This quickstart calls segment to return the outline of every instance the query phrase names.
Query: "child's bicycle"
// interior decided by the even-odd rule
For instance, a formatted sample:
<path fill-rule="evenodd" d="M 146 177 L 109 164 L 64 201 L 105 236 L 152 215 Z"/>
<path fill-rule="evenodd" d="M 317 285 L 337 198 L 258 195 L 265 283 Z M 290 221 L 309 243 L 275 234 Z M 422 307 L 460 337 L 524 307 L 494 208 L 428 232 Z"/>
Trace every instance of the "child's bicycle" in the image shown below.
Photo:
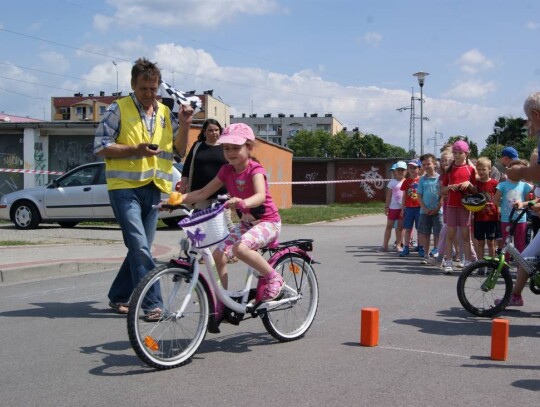
<path fill-rule="evenodd" d="M 268 263 L 284 278 L 284 285 L 280 294 L 276 299 L 266 302 L 255 302 L 256 290 L 251 288 L 253 279 L 259 274 L 249 266 L 246 272 L 245 285 L 241 291 L 229 291 L 221 287 L 211 252 L 209 247 L 224 240 L 228 235 L 223 213 L 224 207 L 219 205 L 194 213 L 183 205 L 175 206 L 162 205 L 170 209 L 180 209 L 188 216 L 179 223 L 186 232 L 189 239 L 181 239 L 181 250 L 180 257 L 163 266 L 156 268 L 145 276 L 136 288 L 131 298 L 128 316 L 128 333 L 132 347 L 143 362 L 158 369 L 167 369 L 181 366 L 188 362 L 195 353 L 208 332 L 220 333 L 215 317 L 217 299 L 226 306 L 225 317 L 228 322 L 237 325 L 244 319 L 260 317 L 268 333 L 281 342 L 297 340 L 307 332 L 315 318 L 318 305 L 318 286 L 316 276 L 312 267 L 313 259 L 308 253 L 312 250 L 312 239 L 292 240 L 261 249 L 263 254 L 269 254 Z M 162 304 L 157 318 L 150 318 L 147 296 L 150 290 L 150 296 L 156 293 L 161 296 Z M 206 277 L 201 272 L 198 259 L 202 255 L 207 272 Z"/>
<path fill-rule="evenodd" d="M 530 205 L 521 209 L 512 209 L 510 216 L 512 220 L 504 246 L 497 257 L 489 257 L 473 262 L 462 270 L 457 283 L 457 293 L 459 301 L 466 310 L 475 316 L 484 317 L 492 317 L 504 310 L 510 301 L 513 283 L 509 265 L 505 259 L 505 253 L 510 254 L 516 263 L 523 267 L 530 277 L 529 285 L 532 292 L 540 295 L 540 282 L 539 257 L 523 258 L 514 245 L 514 236 L 517 223 L 530 209 Z M 515 213 L 519 214 L 514 218 Z"/>

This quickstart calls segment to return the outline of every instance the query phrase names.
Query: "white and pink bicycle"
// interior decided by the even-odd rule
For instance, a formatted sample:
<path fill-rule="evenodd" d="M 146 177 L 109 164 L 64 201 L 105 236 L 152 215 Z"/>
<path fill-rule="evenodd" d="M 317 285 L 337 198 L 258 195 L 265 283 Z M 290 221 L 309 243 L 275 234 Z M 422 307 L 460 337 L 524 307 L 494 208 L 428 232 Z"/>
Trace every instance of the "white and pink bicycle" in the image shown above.
<path fill-rule="evenodd" d="M 254 283 L 258 277 L 257 272 L 251 268 L 247 268 L 244 287 L 237 291 L 226 290 L 220 285 L 210 247 L 224 240 L 228 235 L 222 205 L 216 205 L 205 210 L 194 212 L 182 205 L 172 207 L 164 205 L 170 209 L 180 209 L 187 216 L 179 224 L 186 231 L 188 238 L 180 241 L 181 250 L 179 258 L 172 260 L 166 265 L 156 268 L 145 276 L 132 295 L 128 317 L 128 332 L 131 345 L 140 359 L 148 365 L 158 369 L 167 369 L 181 366 L 189 361 L 205 338 L 206 332 L 220 333 L 215 317 L 217 298 L 226 306 L 225 317 L 228 322 L 235 325 L 246 319 L 260 317 L 268 333 L 281 342 L 293 341 L 303 337 L 313 323 L 318 308 L 318 282 L 312 265 L 314 261 L 309 253 L 313 248 L 313 239 L 300 239 L 274 244 L 261 250 L 270 264 L 283 277 L 285 284 L 280 295 L 274 300 L 267 302 L 256 302 Z M 149 320 L 147 316 L 146 297 L 150 290 L 153 296 L 157 291 L 162 301 L 160 317 Z M 205 274 L 201 273 L 200 256 L 204 259 Z"/>

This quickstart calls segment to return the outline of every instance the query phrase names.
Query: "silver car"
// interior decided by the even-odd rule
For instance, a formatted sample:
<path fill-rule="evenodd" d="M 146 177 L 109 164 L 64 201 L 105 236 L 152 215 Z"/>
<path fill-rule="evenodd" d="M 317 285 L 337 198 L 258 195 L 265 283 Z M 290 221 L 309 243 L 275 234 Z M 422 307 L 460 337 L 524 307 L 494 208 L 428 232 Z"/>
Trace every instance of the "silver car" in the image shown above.
<path fill-rule="evenodd" d="M 21 190 L 9 193 L 0 198 L 0 219 L 12 221 L 18 229 L 34 229 L 41 223 L 57 223 L 64 227 L 73 227 L 77 224 L 84 221 L 114 221 L 115 217 L 109 199 L 106 183 L 104 162 L 96 162 L 82 165 L 71 170 L 45 186 Z M 159 216 L 167 226 L 176 226 L 180 218 L 174 212 L 162 211 Z M 173 167 L 173 191 L 180 185 L 182 164 L 176 162 Z M 168 195 L 162 193 L 162 199 L 167 199 Z"/>

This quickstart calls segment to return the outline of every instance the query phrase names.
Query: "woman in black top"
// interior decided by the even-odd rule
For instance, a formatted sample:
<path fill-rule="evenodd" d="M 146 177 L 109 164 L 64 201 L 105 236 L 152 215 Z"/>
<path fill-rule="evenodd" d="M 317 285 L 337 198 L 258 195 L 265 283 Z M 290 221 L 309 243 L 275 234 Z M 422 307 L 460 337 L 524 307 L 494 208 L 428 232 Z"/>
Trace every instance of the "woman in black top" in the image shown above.
<path fill-rule="evenodd" d="M 185 160 L 182 173 L 181 190 L 182 193 L 200 189 L 213 179 L 214 179 L 221 167 L 227 163 L 224 156 L 222 145 L 217 145 L 216 143 L 222 132 L 222 127 L 218 121 L 214 119 L 207 119 L 204 123 L 197 140 L 191 148 Z M 208 199 L 195 205 L 196 209 L 204 209 L 208 207 L 216 201 L 218 195 L 227 194 L 227 190 L 223 187 Z M 229 230 L 233 225 L 230 215 L 230 211 L 226 211 L 226 217 Z"/>

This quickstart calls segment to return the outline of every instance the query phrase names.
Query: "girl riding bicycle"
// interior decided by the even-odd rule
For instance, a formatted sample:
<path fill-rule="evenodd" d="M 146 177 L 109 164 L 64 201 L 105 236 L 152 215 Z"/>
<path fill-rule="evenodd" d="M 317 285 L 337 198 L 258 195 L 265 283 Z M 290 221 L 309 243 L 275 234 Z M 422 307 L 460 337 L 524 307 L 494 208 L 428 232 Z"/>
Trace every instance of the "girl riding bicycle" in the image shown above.
<path fill-rule="evenodd" d="M 281 221 L 278 210 L 269 193 L 265 169 L 250 155 L 253 149 L 255 137 L 251 128 L 244 123 L 235 123 L 225 128 L 216 144 L 222 144 L 225 157 L 229 163 L 222 166 L 215 178 L 202 188 L 183 195 L 183 203 L 188 204 L 196 203 L 206 199 L 218 190 L 225 186 L 229 192 L 230 198 L 226 203 L 230 209 L 235 209 L 239 217 L 240 221 L 231 232 L 228 238 L 218 245 L 213 254 L 214 261 L 223 287 L 227 288 L 228 283 L 227 266 L 228 259 L 234 256 L 259 272 L 261 276 L 257 285 L 256 302 L 269 301 L 276 298 L 280 294 L 283 283 L 283 279 L 267 262 L 257 250 L 277 240 L 281 230 Z M 219 323 L 223 319 L 224 309 L 222 304 L 218 302 L 216 319 Z"/>

